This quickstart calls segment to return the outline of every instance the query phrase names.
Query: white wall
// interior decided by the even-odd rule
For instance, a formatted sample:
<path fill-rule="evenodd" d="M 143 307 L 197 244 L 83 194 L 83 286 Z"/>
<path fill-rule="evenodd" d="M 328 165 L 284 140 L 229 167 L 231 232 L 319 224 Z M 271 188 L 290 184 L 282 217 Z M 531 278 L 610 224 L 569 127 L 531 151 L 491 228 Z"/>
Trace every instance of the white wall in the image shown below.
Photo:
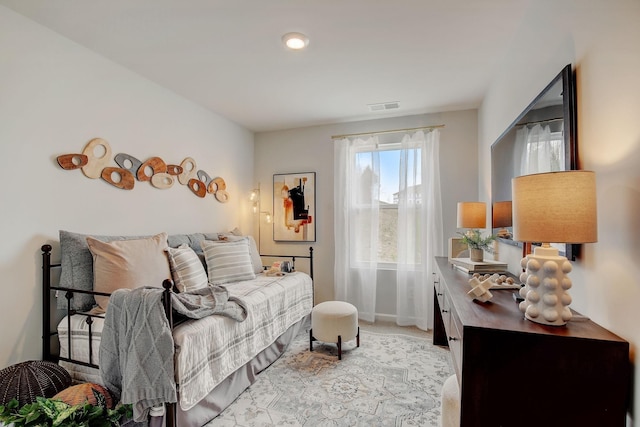
<path fill-rule="evenodd" d="M 478 166 L 477 157 L 477 110 L 461 111 L 345 123 L 256 134 L 255 153 L 255 176 L 262 189 L 261 199 L 262 209 L 272 211 L 273 199 L 271 188 L 273 173 L 316 172 L 317 242 L 310 244 L 314 247 L 316 303 L 333 299 L 334 243 L 333 210 L 333 191 L 334 181 L 332 136 L 352 133 L 369 132 L 443 124 L 445 128 L 441 130 L 440 156 L 445 239 L 456 235 L 456 202 L 464 200 L 476 200 L 478 196 L 477 187 Z M 293 251 L 303 255 L 309 244 L 274 243 L 273 239 L 272 226 L 265 223 L 262 216 L 260 241 L 263 253 L 288 253 Z M 379 288 L 377 313 L 385 315 L 395 315 L 395 286 L 385 279 Z M 447 246 L 443 241 L 443 256 Z"/>
<path fill-rule="evenodd" d="M 599 238 L 597 243 L 583 245 L 583 257 L 574 263 L 572 295 L 574 302 L 571 306 L 629 341 L 633 351 L 640 341 L 640 310 L 636 309 L 640 298 L 640 229 L 638 222 L 640 215 L 640 46 L 640 3 L 632 0 L 589 0 L 532 2 L 527 18 L 532 22 L 545 22 L 538 32 L 534 25 L 524 26 L 515 41 L 513 50 L 504 60 L 502 74 L 496 75 L 479 112 L 480 166 L 480 190 L 483 198 L 489 199 L 490 161 L 490 145 L 564 65 L 572 63 L 576 69 L 578 117 L 578 154 L 582 169 L 595 171 L 597 177 Z M 636 374 L 633 407 L 640 407 L 640 381 Z M 504 245 L 501 249 L 510 260 L 518 260 L 518 251 Z M 534 49 L 531 53 L 520 46 L 546 47 Z M 517 265 L 512 261 L 512 269 L 517 270 Z"/>
<path fill-rule="evenodd" d="M 0 271 L 2 295 L 0 299 L 0 368 L 22 361 L 41 358 L 41 290 L 40 245 L 57 241 L 58 229 L 97 234 L 151 234 L 163 231 L 178 233 L 227 230 L 237 226 L 249 231 L 251 226 L 245 194 L 251 189 L 253 170 L 253 133 L 192 103 L 50 31 L 0 6 L 0 182 L 2 242 L 0 246 Z M 179 163 L 187 156 L 193 157 L 201 169 L 213 176 L 221 176 L 226 180 L 232 200 L 226 204 L 219 203 L 211 195 L 201 200 L 182 185 L 161 191 L 139 181 L 132 191 L 119 190 L 102 181 L 86 178 L 80 170 L 64 171 L 56 162 L 57 155 L 80 152 L 88 141 L 95 137 L 102 137 L 110 143 L 114 154 L 124 152 L 143 160 L 156 155 L 171 163 Z M 59 260 L 59 247 L 54 245 L 54 260 Z"/>

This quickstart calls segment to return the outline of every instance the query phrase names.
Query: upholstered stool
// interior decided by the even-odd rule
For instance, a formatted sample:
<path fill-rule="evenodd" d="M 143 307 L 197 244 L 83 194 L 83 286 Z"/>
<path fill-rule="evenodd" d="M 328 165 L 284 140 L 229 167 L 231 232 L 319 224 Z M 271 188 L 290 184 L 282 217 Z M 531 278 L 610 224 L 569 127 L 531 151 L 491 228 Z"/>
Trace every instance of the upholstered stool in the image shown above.
<path fill-rule="evenodd" d="M 342 343 L 348 341 L 356 339 L 358 348 L 360 344 L 358 321 L 358 313 L 356 307 L 346 302 L 338 301 L 328 301 L 316 305 L 312 310 L 311 318 L 310 343 L 310 351 L 313 351 L 313 341 L 316 340 L 326 342 L 336 343 L 338 348 L 338 357 L 341 361 L 342 351 Z"/>
<path fill-rule="evenodd" d="M 455 374 L 451 376 L 444 382 L 441 394 L 441 420 L 440 427 L 460 427 L 460 394 L 458 382 L 456 375 Z"/>

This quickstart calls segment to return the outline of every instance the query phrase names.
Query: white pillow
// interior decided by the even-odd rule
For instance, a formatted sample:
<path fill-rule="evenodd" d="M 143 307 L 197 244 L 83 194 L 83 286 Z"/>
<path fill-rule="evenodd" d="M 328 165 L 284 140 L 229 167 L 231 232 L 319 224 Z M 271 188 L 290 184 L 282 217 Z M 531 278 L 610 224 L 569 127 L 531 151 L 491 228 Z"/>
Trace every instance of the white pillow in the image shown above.
<path fill-rule="evenodd" d="M 251 260 L 252 265 L 254 273 L 257 274 L 263 273 L 264 269 L 260 255 L 258 250 L 257 245 L 253 236 L 243 236 L 235 234 L 234 232 L 237 228 L 235 230 L 229 233 L 221 233 L 218 235 L 219 241 L 224 242 L 232 242 L 241 240 L 245 239 L 248 241 Z"/>
<path fill-rule="evenodd" d="M 169 262 L 174 282 L 180 292 L 190 293 L 208 287 L 208 282 L 207 275 L 202 263 L 193 249 L 186 243 L 174 248 L 168 247 L 166 250 L 169 256 Z"/>
<path fill-rule="evenodd" d="M 163 280 L 171 278 L 170 270 L 166 252 L 167 244 L 167 233 L 162 233 L 149 238 L 103 242 L 91 237 L 86 238 L 87 244 L 93 256 L 94 290 L 100 292 L 111 293 L 118 289 L 123 288 L 133 289 L 145 286 L 162 287 Z M 95 296 L 96 302 L 103 311 L 107 309 L 109 297 L 103 296 Z"/>
<path fill-rule="evenodd" d="M 216 285 L 238 281 L 255 279 L 255 275 L 250 255 L 248 240 L 244 238 L 237 241 L 232 241 L 224 242 L 203 240 L 201 244 L 205 257 L 209 283 Z"/>

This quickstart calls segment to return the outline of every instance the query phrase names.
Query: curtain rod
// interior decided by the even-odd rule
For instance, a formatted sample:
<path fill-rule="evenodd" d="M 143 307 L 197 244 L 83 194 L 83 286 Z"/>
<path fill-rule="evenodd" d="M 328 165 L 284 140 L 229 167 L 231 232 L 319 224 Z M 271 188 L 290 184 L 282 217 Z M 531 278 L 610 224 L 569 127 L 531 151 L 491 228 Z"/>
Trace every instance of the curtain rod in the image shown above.
<path fill-rule="evenodd" d="M 408 132 L 422 130 L 429 130 L 439 128 L 444 128 L 446 125 L 434 125 L 432 126 L 428 126 L 412 128 L 397 129 L 393 130 L 374 132 L 370 132 L 358 133 L 339 135 L 335 135 L 331 137 L 332 140 L 345 138 L 349 137 L 369 135 L 373 136 L 374 135 L 388 134 L 393 133 Z"/>
<path fill-rule="evenodd" d="M 561 121 L 565 119 L 561 117 L 559 118 L 555 118 L 543 120 L 527 122 L 523 123 L 519 123 L 515 126 L 526 126 L 534 124 L 548 123 L 556 121 Z"/>

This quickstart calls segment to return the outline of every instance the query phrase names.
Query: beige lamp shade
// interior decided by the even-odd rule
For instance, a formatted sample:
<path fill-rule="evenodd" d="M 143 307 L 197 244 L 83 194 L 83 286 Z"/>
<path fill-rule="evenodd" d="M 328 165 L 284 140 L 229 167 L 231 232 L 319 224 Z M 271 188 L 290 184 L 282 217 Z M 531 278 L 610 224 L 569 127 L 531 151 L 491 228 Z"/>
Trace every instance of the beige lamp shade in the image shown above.
<path fill-rule="evenodd" d="M 588 171 L 563 171 L 528 175 L 517 177 L 512 180 L 513 233 L 515 241 L 543 243 L 588 243 L 597 241 L 597 217 L 595 173 Z"/>
<path fill-rule="evenodd" d="M 457 207 L 457 228 L 486 228 L 486 204 L 483 202 L 458 202 Z"/>
<path fill-rule="evenodd" d="M 512 201 L 501 201 L 493 203 L 492 224 L 493 228 L 510 227 L 512 226 Z"/>

